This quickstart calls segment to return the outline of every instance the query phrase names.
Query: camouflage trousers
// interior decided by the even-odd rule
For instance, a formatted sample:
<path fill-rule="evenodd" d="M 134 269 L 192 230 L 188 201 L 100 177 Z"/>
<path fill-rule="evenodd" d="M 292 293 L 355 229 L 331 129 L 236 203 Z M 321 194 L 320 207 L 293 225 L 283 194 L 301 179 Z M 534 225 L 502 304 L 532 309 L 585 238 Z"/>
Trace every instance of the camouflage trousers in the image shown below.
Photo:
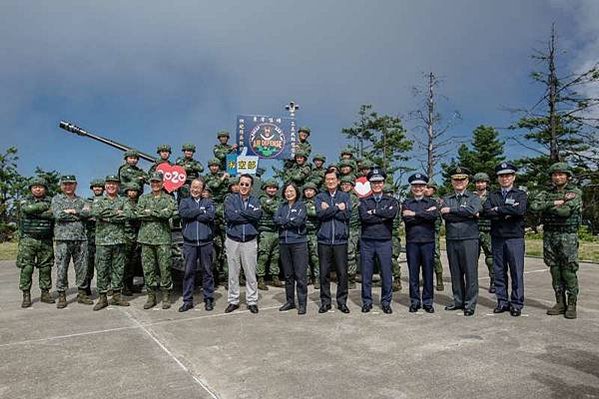
<path fill-rule="evenodd" d="M 279 265 L 279 241 L 277 232 L 266 232 L 264 231 L 259 233 L 258 248 L 258 257 L 256 273 L 257 277 L 265 277 L 268 270 L 271 277 L 278 277 L 280 272 Z"/>
<path fill-rule="evenodd" d="M 85 288 L 89 288 L 91 285 L 91 281 L 93 280 L 95 268 L 95 257 L 96 251 L 95 238 L 88 236 L 88 247 L 87 266 L 86 279 L 85 284 Z"/>
<path fill-rule="evenodd" d="M 440 234 L 437 232 L 435 232 L 435 242 L 434 263 L 434 270 L 435 274 L 439 274 L 442 275 L 443 271 L 443 269 L 441 261 L 441 257 Z"/>
<path fill-rule="evenodd" d="M 213 254 L 213 270 L 215 271 L 215 275 L 219 274 L 222 281 L 228 281 L 228 263 L 227 263 L 225 247 L 224 246 L 226 234 L 223 226 L 222 228 L 217 229 L 214 236 L 213 245 L 214 256 Z"/>
<path fill-rule="evenodd" d="M 489 277 L 493 280 L 493 260 L 491 244 L 491 239 L 490 232 L 480 232 L 479 239 L 479 256 L 480 258 L 481 249 L 484 254 L 485 258 L 485 263 L 488 269 Z"/>
<path fill-rule="evenodd" d="M 129 241 L 125 246 L 125 264 L 124 269 L 123 284 L 127 284 L 131 285 L 134 276 L 140 276 L 144 273 L 141 264 L 141 250 L 139 246 L 136 241 Z"/>
<path fill-rule="evenodd" d="M 117 245 L 100 245 L 96 247 L 96 254 L 95 261 L 97 272 L 97 289 L 99 293 L 104 294 L 110 289 L 112 289 L 116 292 L 122 291 L 125 262 L 125 244 L 119 244 Z"/>
<path fill-rule="evenodd" d="M 56 290 L 60 292 L 66 291 L 68 287 L 68 266 L 72 258 L 74 265 L 77 289 L 85 289 L 87 273 L 87 256 L 88 248 L 87 241 L 79 240 L 55 240 L 55 260 L 57 271 Z"/>
<path fill-rule="evenodd" d="M 157 290 L 159 286 L 163 290 L 172 290 L 171 259 L 171 245 L 159 245 L 141 244 L 141 254 L 145 285 L 148 290 Z M 157 281 L 159 277 L 161 281 Z"/>
<path fill-rule="evenodd" d="M 401 279 L 401 271 L 400 267 L 399 258 L 401 251 L 401 242 L 399 237 L 393 235 L 392 240 L 392 275 L 394 279 Z"/>
<path fill-rule="evenodd" d="M 549 267 L 552 278 L 552 285 L 556 293 L 561 293 L 566 292 L 572 296 L 577 296 L 579 292 L 577 273 L 579 267 L 578 258 L 578 248 L 579 246 L 577 233 L 566 233 L 549 231 L 545 231 L 543 235 L 543 255 L 545 264 Z"/>
<path fill-rule="evenodd" d="M 359 250 L 360 232 L 357 230 L 350 230 L 349 236 L 347 244 L 347 251 L 348 255 L 347 258 L 348 268 L 347 272 L 348 276 L 354 276 L 357 274 L 359 267 Z"/>
<path fill-rule="evenodd" d="M 54 256 L 53 243 L 51 239 L 42 240 L 29 237 L 22 237 L 19 242 L 16 264 L 20 271 L 20 275 L 19 290 L 28 291 L 31 289 L 33 275 L 35 267 L 38 267 L 39 279 L 39 288 L 43 290 L 50 290 L 52 286 L 51 276 L 51 272 Z"/>
<path fill-rule="evenodd" d="M 318 255 L 318 244 L 316 235 L 316 231 L 312 233 L 308 233 L 307 237 L 308 239 L 308 265 L 307 276 L 311 277 L 315 280 L 319 279 L 320 272 L 320 267 Z"/>

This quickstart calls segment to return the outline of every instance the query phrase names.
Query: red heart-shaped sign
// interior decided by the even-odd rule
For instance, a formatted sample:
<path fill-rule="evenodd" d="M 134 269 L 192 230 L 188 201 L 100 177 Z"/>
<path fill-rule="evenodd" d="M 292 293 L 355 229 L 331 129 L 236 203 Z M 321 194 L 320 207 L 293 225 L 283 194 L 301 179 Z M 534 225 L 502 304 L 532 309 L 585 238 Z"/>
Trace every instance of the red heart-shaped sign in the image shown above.
<path fill-rule="evenodd" d="M 167 163 L 162 163 L 156 167 L 156 171 L 163 173 L 163 185 L 164 189 L 170 193 L 178 189 L 184 185 L 187 177 L 185 169 L 183 167 L 176 165 L 170 165 Z"/>
<path fill-rule="evenodd" d="M 354 189 L 357 194 L 359 198 L 363 198 L 367 197 L 372 194 L 371 190 L 370 183 L 366 177 L 364 176 L 360 176 L 362 177 L 357 178 L 355 182 L 355 186 Z"/>

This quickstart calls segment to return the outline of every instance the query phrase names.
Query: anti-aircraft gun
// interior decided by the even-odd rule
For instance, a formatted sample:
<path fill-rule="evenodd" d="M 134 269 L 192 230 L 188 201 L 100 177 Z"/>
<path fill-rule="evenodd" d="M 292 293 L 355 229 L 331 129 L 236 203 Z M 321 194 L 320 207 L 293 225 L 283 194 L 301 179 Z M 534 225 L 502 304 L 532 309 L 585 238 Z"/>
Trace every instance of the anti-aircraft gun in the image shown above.
<path fill-rule="evenodd" d="M 122 151 L 134 150 L 134 148 L 104 137 L 92 133 L 69 122 L 61 121 L 58 126 L 64 130 L 82 137 L 89 138 Z M 183 238 L 182 236 L 180 223 L 171 223 L 171 230 L 173 246 L 172 249 L 172 269 L 179 271 L 184 272 L 185 268 L 182 253 Z M 140 158 L 153 163 L 158 159 L 148 154 L 135 149 L 138 153 Z"/>

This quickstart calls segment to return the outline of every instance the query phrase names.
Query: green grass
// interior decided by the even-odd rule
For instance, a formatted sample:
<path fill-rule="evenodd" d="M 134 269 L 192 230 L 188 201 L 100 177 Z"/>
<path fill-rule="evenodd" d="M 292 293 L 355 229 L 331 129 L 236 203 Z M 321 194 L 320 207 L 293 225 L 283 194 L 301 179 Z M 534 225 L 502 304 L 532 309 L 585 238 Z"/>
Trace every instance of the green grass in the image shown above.
<path fill-rule="evenodd" d="M 14 260 L 16 259 L 17 251 L 17 242 L 6 242 L 4 243 L 0 243 L 0 260 Z"/>

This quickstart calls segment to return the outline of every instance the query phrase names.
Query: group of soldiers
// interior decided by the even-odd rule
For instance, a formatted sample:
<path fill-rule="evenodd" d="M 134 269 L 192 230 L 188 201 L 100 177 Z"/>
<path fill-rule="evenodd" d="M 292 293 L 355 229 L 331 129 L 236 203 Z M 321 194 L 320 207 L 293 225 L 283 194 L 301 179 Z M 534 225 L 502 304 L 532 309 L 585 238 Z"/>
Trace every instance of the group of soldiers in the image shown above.
<path fill-rule="evenodd" d="M 47 182 L 34 178 L 29 185 L 31 195 L 21 202 L 20 238 L 17 265 L 21 270 L 20 288 L 23 292 L 22 307 L 31 307 L 31 283 L 34 267 L 38 267 L 41 302 L 53 303 L 51 269 L 56 264 L 57 308 L 66 308 L 67 273 L 70 260 L 74 264 L 78 302 L 91 305 L 91 282 L 96 272 L 98 298 L 94 311 L 110 305 L 129 306 L 124 297 L 142 289 L 133 285 L 133 277 L 143 275 L 148 297 L 144 309 L 157 305 L 157 291 L 162 291 L 162 308 L 170 308 L 172 286 L 171 267 L 172 251 L 171 224 L 178 218 L 177 201 L 190 196 L 190 182 L 201 176 L 205 184 L 201 197 L 212 199 L 215 208 L 212 261 L 216 280 L 227 288 L 226 226 L 224 205 L 227 195 L 239 192 L 238 179 L 225 172 L 227 154 L 238 152 L 237 145 L 228 143 L 230 133 L 223 131 L 217 134 L 218 143 L 213 148 L 214 157 L 208 163 L 208 171 L 202 176 L 204 165 L 194 158 L 195 144 L 182 145 L 183 156 L 172 162 L 170 145 L 157 146 L 158 158 L 147 173 L 138 166 L 139 155 L 134 149 L 124 153 L 124 161 L 116 174 L 92 181 L 90 188 L 94 195 L 84 200 L 76 194 L 77 182 L 74 175 L 62 175 L 60 182 L 61 192 L 49 199 Z M 340 179 L 339 189 L 348 194 L 351 202 L 351 211 L 347 225 L 347 266 L 348 288 L 355 288 L 360 279 L 360 236 L 363 226 L 359 213 L 360 199 L 354 189 L 358 177 L 368 177 L 376 166 L 367 160 L 356 160 L 350 148 L 342 150 L 338 161 L 327 165 L 325 155 L 318 154 L 311 156 L 310 129 L 302 126 L 297 133 L 299 138 L 294 156 L 274 178 L 262 182 L 263 169 L 259 169 L 254 177 L 252 194 L 258 198 L 262 212 L 258 225 L 258 247 L 256 274 L 258 290 L 268 290 L 268 283 L 279 288 L 283 283 L 280 278 L 278 230 L 272 218 L 281 204 L 279 181 L 295 183 L 300 189 L 307 215 L 308 282 L 320 289 L 320 267 L 317 236 L 320 226 L 315 197 L 325 189 L 325 174 L 334 171 Z M 577 229 L 580 223 L 581 194 L 571 183 L 572 172 L 568 165 L 559 163 L 553 166 L 550 172 L 553 184 L 548 190 L 536 195 L 529 209 L 540 214 L 544 228 L 544 258 L 551 271 L 557 304 L 548 313 L 576 317 L 577 279 Z M 489 292 L 494 293 L 497 287 L 498 267 L 492 224 L 498 221 L 481 210 L 488 198 L 491 179 L 486 173 L 475 173 L 475 195 L 481 208 L 466 218 L 476 223 L 476 261 L 483 252 L 490 277 Z M 431 221 L 434 234 L 432 265 L 436 279 L 435 290 L 444 291 L 439 238 L 443 219 L 452 223 L 442 212 L 446 199 L 438 198 L 435 182 L 413 178 L 423 186 L 423 195 L 435 202 L 438 213 Z M 183 167 L 187 174 L 186 184 L 173 195 L 163 190 L 162 174 L 155 171 L 162 162 Z M 403 215 L 399 211 L 392 221 L 392 291 L 401 290 L 399 258 L 401 248 L 400 227 Z M 452 268 L 452 285 L 455 301 L 460 282 L 454 278 Z M 395 197 L 393 185 L 384 184 L 383 193 Z M 144 194 L 145 184 L 150 185 L 150 193 Z M 464 304 L 454 303 L 456 308 L 464 308 Z M 506 284 L 505 277 L 501 276 L 501 283 Z"/>

